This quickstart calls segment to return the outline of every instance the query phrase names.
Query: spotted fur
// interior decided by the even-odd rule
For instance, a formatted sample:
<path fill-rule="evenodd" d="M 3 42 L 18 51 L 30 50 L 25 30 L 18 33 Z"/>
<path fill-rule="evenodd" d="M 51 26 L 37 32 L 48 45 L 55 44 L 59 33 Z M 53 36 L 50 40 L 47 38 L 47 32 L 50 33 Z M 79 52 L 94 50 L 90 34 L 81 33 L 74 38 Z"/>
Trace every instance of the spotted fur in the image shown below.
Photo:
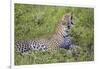
<path fill-rule="evenodd" d="M 68 14 L 65 14 L 62 18 L 61 20 L 58 24 L 55 32 L 51 38 L 49 39 L 36 39 L 28 41 L 18 41 L 15 43 L 16 51 L 22 53 L 26 53 L 32 51 L 30 52 L 35 51 L 47 51 L 51 49 L 58 48 L 63 48 L 67 49 L 70 48 L 71 44 L 72 46 L 71 40 L 68 33 L 73 24 L 72 21 L 72 15 Z"/>

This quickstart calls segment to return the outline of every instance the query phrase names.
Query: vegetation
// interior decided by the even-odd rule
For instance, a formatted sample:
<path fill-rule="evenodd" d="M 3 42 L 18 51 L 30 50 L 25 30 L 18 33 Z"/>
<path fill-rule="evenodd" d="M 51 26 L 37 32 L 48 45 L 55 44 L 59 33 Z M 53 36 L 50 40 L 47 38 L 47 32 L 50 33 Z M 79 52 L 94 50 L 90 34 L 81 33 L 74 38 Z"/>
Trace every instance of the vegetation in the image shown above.
<path fill-rule="evenodd" d="M 15 52 L 15 65 L 19 65 L 34 64 L 54 63 L 63 62 L 69 62 L 86 61 L 93 61 L 94 59 L 94 9 L 92 8 L 88 8 L 70 7 L 65 7 L 51 6 L 37 5 L 15 4 L 15 18 L 14 16 L 15 22 L 15 40 L 30 40 L 39 37 L 45 36 L 47 37 L 53 33 L 57 24 L 61 20 L 62 16 L 66 13 L 73 13 L 73 19 L 74 25 L 70 32 L 70 34 L 72 38 L 73 43 L 79 46 L 80 46 L 81 49 L 78 50 L 74 53 L 70 53 L 70 50 L 60 49 L 59 51 L 49 52 L 33 52 L 32 54 L 28 55 L 21 55 Z"/>

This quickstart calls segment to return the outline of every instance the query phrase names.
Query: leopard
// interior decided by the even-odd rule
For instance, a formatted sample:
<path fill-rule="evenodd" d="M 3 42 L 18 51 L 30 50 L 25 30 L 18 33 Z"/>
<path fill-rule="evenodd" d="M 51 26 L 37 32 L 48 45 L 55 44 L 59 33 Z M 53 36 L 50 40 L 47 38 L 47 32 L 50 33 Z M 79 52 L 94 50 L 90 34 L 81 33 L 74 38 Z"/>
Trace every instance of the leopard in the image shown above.
<path fill-rule="evenodd" d="M 16 52 L 23 53 L 28 53 L 34 51 L 44 51 L 42 52 L 48 51 L 53 49 L 57 49 L 61 48 L 66 49 L 72 48 L 73 45 L 72 42 L 71 38 L 69 34 L 70 29 L 74 26 L 72 25 L 74 24 L 72 18 L 73 20 L 73 17 L 71 13 L 66 13 L 66 15 L 65 13 L 60 21 L 59 21 L 54 33 L 53 33 L 52 37 L 48 38 L 50 39 L 43 38 L 39 38 L 31 40 L 20 41 L 16 41 L 15 44 L 15 46 Z"/>

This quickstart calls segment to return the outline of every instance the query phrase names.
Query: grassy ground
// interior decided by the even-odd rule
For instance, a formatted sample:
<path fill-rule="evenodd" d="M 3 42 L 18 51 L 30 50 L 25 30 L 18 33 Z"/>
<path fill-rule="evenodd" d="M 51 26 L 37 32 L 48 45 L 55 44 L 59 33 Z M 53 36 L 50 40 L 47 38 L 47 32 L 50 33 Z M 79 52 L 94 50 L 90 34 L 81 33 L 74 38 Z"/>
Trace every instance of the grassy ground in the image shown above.
<path fill-rule="evenodd" d="M 21 56 L 21 55 L 15 52 L 15 65 L 35 64 L 53 63 L 64 62 L 68 62 L 85 61 L 93 61 L 94 59 L 94 9 L 92 8 L 84 8 L 66 7 L 48 6 L 34 5 L 16 4 L 15 5 L 15 33 L 15 40 L 30 40 L 38 37 L 47 36 L 47 37 L 53 33 L 57 24 L 61 19 L 64 14 L 69 12 L 73 13 L 74 27 L 71 29 L 70 34 L 72 36 L 73 40 L 72 40 L 74 44 L 78 45 L 82 48 L 81 49 L 74 53 L 69 53 L 69 50 L 61 49 L 59 51 L 49 52 L 34 52 L 30 55 L 25 55 Z"/>

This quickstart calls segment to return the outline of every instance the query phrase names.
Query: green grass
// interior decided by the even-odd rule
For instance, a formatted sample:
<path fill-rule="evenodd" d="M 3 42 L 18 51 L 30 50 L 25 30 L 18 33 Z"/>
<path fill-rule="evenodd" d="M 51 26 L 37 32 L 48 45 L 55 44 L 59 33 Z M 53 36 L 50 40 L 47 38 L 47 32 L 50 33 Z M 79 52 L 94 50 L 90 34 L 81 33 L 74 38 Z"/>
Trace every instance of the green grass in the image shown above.
<path fill-rule="evenodd" d="M 54 63 L 63 62 L 70 62 L 89 61 L 93 61 L 94 59 L 94 9 L 92 8 L 85 8 L 69 7 L 65 7 L 49 6 L 37 5 L 15 4 L 15 23 L 15 40 L 32 40 L 32 39 L 44 36 L 47 37 L 51 35 L 55 30 L 56 26 L 60 21 L 62 17 L 65 13 L 73 13 L 73 15 L 74 27 L 71 29 L 70 34 L 71 35 L 73 39 L 72 38 L 73 43 L 80 46 L 81 48 L 81 49 L 74 53 L 68 53 L 69 51 L 64 49 L 58 50 L 60 51 L 46 52 L 33 52 L 32 54 L 28 55 L 23 55 L 23 56 L 15 52 L 15 65 L 19 65 L 34 64 Z"/>

